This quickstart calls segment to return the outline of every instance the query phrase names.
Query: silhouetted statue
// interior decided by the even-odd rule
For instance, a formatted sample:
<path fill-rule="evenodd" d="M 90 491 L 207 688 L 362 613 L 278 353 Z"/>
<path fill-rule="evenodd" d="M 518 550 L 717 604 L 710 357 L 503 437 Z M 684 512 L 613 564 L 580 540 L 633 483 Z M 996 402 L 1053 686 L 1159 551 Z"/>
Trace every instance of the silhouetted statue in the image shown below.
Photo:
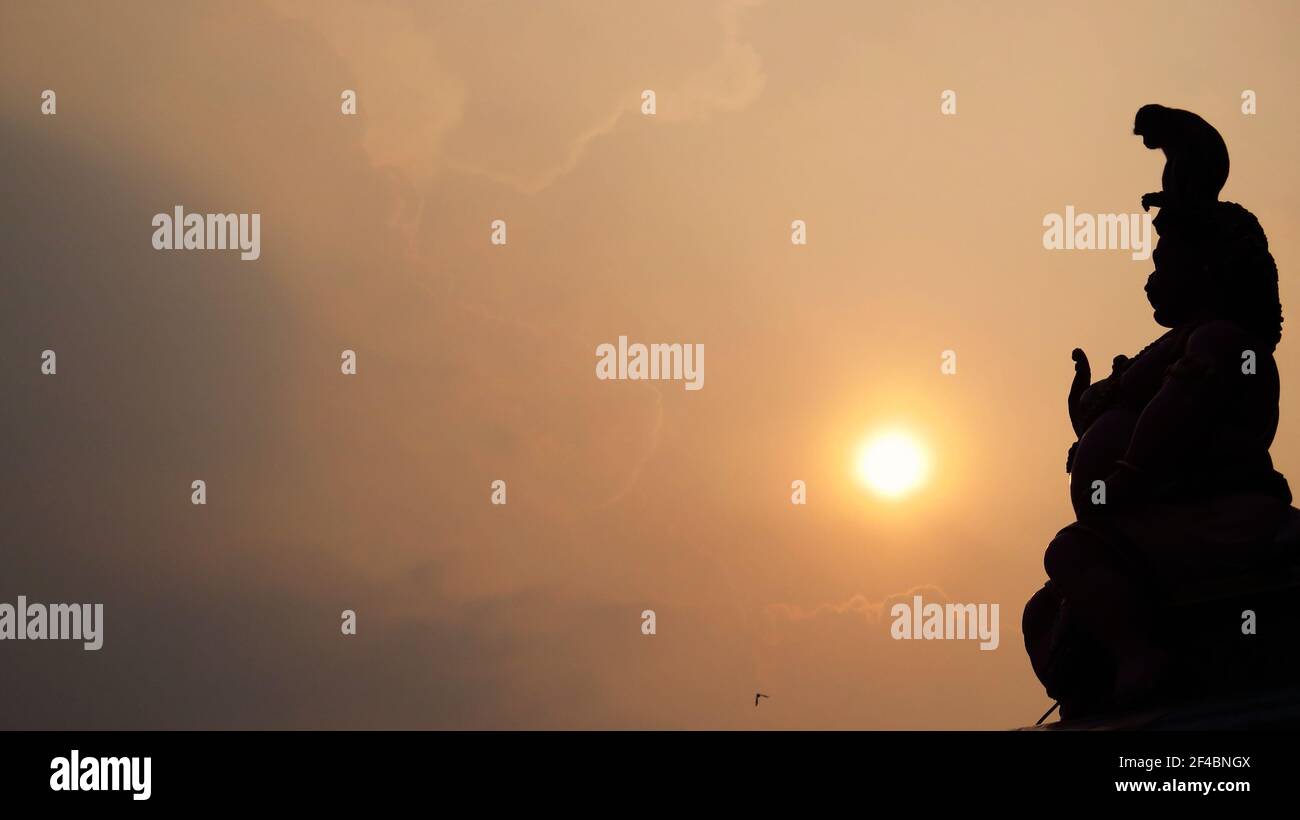
<path fill-rule="evenodd" d="M 1239 204 L 1216 201 L 1227 172 L 1227 153 L 1216 131 L 1195 114 L 1156 106 L 1143 106 L 1136 121 L 1148 147 L 1164 147 L 1169 158 L 1156 226 L 1159 236 L 1146 289 L 1156 322 L 1169 330 L 1133 357 L 1116 356 L 1109 376 L 1092 384 L 1090 363 L 1082 350 L 1074 350 L 1075 374 L 1066 405 L 1078 440 L 1066 457 L 1076 522 L 1062 529 L 1047 548 L 1044 562 L 1050 582 L 1029 601 L 1024 616 L 1025 640 L 1035 671 L 1068 718 L 1194 688 L 1188 681 L 1226 683 L 1214 663 L 1231 663 L 1239 676 L 1256 677 L 1256 667 L 1226 660 L 1223 651 L 1242 649 L 1242 611 L 1266 602 L 1255 574 L 1295 566 L 1300 519 L 1285 478 L 1274 470 L 1269 453 L 1279 418 L 1279 374 L 1272 354 L 1280 339 L 1282 319 L 1276 267 L 1258 220 Z M 1233 594 L 1222 584 L 1241 581 Z"/>

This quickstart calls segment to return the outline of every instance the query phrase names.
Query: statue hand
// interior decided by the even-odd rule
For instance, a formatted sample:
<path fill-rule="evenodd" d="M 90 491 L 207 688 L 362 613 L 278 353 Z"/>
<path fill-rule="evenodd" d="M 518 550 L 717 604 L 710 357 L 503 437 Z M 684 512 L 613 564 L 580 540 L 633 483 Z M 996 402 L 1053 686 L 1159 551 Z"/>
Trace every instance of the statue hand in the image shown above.
<path fill-rule="evenodd" d="M 1075 363 L 1075 375 L 1070 388 L 1067 403 L 1072 426 L 1077 436 L 1082 436 L 1085 428 L 1084 420 L 1080 413 L 1080 400 L 1083 394 L 1091 384 L 1091 367 L 1085 352 L 1081 348 L 1077 348 L 1072 351 L 1071 357 Z"/>

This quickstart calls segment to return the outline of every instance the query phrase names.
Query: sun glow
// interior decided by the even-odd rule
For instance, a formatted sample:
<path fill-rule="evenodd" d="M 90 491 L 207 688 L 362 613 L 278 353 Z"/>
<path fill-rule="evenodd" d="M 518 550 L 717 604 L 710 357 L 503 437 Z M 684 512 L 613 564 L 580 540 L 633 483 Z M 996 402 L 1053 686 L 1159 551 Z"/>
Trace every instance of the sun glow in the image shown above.
<path fill-rule="evenodd" d="M 912 493 L 924 483 L 929 471 L 929 459 L 925 447 L 910 433 L 899 430 L 892 430 L 874 434 L 862 444 L 858 451 L 855 468 L 858 479 L 869 489 L 876 494 L 889 499 L 900 499 Z"/>

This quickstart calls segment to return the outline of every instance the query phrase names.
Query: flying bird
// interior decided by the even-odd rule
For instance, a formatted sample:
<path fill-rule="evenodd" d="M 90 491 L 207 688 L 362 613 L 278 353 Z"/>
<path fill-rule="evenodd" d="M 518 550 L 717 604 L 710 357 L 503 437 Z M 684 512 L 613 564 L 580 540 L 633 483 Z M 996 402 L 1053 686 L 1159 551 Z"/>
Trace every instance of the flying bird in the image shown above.
<path fill-rule="evenodd" d="M 770 698 L 770 696 L 766 694 L 760 693 L 755 693 L 755 697 L 754 704 L 756 708 L 759 703 L 759 698 Z"/>

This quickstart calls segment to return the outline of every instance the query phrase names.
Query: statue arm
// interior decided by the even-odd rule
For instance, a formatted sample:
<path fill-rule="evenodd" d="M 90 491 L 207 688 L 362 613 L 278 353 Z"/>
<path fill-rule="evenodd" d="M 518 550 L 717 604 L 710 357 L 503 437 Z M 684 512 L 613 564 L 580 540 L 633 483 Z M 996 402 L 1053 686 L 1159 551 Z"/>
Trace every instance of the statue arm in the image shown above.
<path fill-rule="evenodd" d="M 1247 335 L 1231 322 L 1215 321 L 1198 328 L 1188 339 L 1182 356 L 1168 368 L 1160 388 L 1140 413 L 1122 465 L 1130 473 L 1154 477 L 1168 476 L 1177 473 L 1180 467 L 1214 444 L 1216 419 L 1233 390 L 1240 388 L 1230 381 L 1243 351 L 1251 346 Z"/>

